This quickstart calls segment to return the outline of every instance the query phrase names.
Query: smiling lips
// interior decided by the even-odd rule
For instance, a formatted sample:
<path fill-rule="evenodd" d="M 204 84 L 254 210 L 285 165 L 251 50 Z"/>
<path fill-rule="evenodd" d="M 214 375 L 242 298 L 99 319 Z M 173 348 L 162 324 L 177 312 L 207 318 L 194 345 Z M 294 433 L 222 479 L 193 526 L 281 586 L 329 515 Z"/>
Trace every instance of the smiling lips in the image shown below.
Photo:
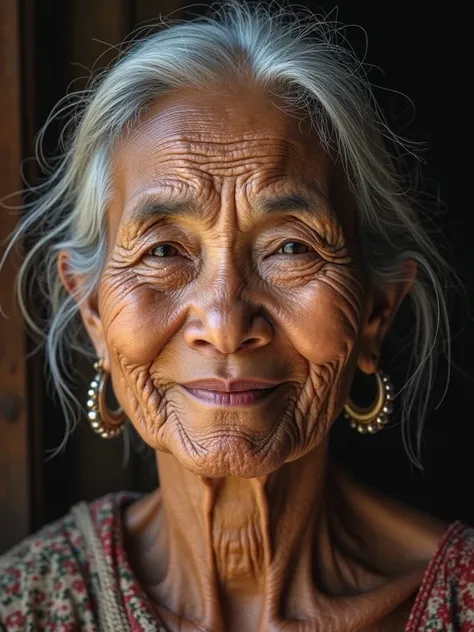
<path fill-rule="evenodd" d="M 198 399 L 207 403 L 222 406 L 246 406 L 251 405 L 264 399 L 277 389 L 280 384 L 273 381 L 254 378 L 248 378 L 237 380 L 227 381 L 209 378 L 210 379 L 201 379 L 181 384 L 189 393 Z"/>

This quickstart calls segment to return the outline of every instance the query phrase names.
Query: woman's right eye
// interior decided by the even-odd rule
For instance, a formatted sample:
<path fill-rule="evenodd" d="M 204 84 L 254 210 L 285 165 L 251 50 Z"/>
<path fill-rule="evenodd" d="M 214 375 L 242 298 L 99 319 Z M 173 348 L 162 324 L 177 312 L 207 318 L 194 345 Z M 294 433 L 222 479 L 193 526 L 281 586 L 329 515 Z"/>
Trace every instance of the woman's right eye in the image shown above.
<path fill-rule="evenodd" d="M 156 246 L 152 248 L 149 252 L 150 255 L 155 257 L 162 258 L 177 256 L 179 255 L 177 248 L 171 244 L 165 243 Z"/>

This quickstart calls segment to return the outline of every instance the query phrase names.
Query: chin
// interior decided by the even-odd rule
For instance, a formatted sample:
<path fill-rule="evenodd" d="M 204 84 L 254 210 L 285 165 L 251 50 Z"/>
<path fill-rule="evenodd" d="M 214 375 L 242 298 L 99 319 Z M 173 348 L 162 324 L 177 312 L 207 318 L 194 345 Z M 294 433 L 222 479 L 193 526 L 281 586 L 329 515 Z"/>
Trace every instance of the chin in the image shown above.
<path fill-rule="evenodd" d="M 234 477 L 247 478 L 257 478 L 269 475 L 284 464 L 288 456 L 289 451 L 280 446 L 255 446 L 247 438 L 232 436 L 225 436 L 219 439 L 214 438 L 211 446 L 207 449 L 201 445 L 199 451 L 192 452 L 180 450 L 172 450 L 175 457 L 185 468 L 200 476 L 210 478 Z"/>

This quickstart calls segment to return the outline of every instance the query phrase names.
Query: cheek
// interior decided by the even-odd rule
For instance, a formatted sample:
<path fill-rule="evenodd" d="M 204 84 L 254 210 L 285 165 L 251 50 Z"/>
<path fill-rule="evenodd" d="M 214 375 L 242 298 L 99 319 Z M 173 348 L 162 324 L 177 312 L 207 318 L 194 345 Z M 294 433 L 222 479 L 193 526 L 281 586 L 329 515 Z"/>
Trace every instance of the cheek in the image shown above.
<path fill-rule="evenodd" d="M 145 287 L 136 286 L 124 296 L 118 296 L 113 292 L 108 293 L 101 305 L 101 313 L 107 345 L 112 356 L 119 356 L 130 366 L 140 367 L 151 363 L 156 360 L 163 348 L 179 327 L 179 315 L 173 311 L 173 302 L 164 294 Z"/>
<path fill-rule="evenodd" d="M 291 341 L 296 350 L 312 364 L 322 364 L 329 361 L 347 358 L 355 344 L 359 333 L 362 299 L 362 295 L 359 284 L 354 279 L 347 279 L 336 284 L 322 279 L 305 287 L 298 295 L 297 307 L 292 314 Z"/>

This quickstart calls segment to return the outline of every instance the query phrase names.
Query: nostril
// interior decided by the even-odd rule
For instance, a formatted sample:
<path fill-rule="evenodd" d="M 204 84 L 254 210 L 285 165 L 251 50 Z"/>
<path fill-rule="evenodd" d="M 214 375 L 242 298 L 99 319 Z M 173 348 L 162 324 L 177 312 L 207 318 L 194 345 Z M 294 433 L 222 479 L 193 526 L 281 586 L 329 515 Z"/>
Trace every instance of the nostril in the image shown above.
<path fill-rule="evenodd" d="M 258 339 L 256 338 L 249 338 L 249 339 L 244 341 L 242 346 L 251 346 L 258 342 Z"/>
<path fill-rule="evenodd" d="M 198 339 L 194 341 L 194 345 L 197 347 L 202 347 L 209 346 L 210 343 L 206 341 L 201 339 Z"/>

